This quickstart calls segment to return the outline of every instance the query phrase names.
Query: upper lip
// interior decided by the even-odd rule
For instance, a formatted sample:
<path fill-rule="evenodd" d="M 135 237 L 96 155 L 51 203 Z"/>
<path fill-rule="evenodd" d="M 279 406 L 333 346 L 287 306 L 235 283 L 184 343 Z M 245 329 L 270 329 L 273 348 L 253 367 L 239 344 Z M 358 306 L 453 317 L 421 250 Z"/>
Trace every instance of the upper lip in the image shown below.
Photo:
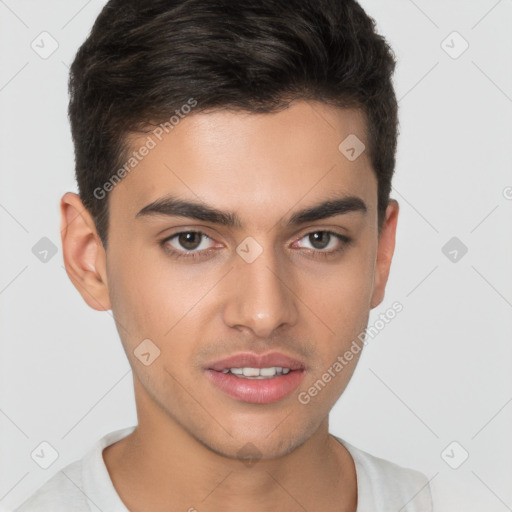
<path fill-rule="evenodd" d="M 264 354 L 259 354 L 248 352 L 236 354 L 213 362 L 207 365 L 207 369 L 220 371 L 231 368 L 258 368 L 281 367 L 288 368 L 291 370 L 301 370 L 306 367 L 301 361 L 277 352 L 272 352 Z"/>

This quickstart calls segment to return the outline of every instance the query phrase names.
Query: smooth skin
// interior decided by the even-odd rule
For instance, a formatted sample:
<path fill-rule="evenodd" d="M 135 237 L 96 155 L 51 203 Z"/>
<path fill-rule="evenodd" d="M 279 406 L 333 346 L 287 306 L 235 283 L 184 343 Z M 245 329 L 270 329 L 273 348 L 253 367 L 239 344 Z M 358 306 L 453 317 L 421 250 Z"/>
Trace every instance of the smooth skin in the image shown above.
<path fill-rule="evenodd" d="M 365 118 L 359 110 L 335 108 L 318 102 L 297 101 L 278 113 L 261 114 L 224 110 L 188 114 L 110 193 L 108 251 L 104 251 L 92 219 L 75 193 L 66 193 L 61 201 L 63 255 L 68 276 L 89 306 L 100 311 L 111 309 L 133 372 L 138 425 L 134 433 L 104 450 L 103 457 L 117 492 L 131 512 L 210 511 L 226 512 L 315 511 L 355 512 L 357 501 L 355 466 L 349 452 L 328 433 L 328 414 L 348 384 L 357 363 L 359 354 L 306 405 L 297 400 L 300 392 L 307 391 L 366 328 L 370 311 L 382 302 L 392 260 L 399 207 L 395 200 L 390 200 L 380 237 L 377 222 L 377 182 L 366 151 L 352 163 L 337 148 L 350 133 L 366 143 Z M 297 391 L 274 404 L 249 404 L 226 396 L 207 379 L 204 369 L 208 362 L 241 352 L 265 353 L 274 350 L 304 361 L 307 374 Z M 136 216 L 143 207 L 168 194 L 239 215 L 242 227 L 231 227 L 204 220 L 165 215 Z M 354 211 L 296 226 L 286 225 L 292 214 L 333 197 L 356 196 L 365 201 L 367 212 Z M 161 354 L 147 367 L 133 353 L 144 339 L 151 339 Z M 249 236 L 264 250 L 252 263 L 247 263 L 235 250 Z M 248 466 L 238 452 L 250 442 L 261 453 L 261 459 Z M 323 247 L 312 234 L 331 231 L 351 238 L 350 244 L 324 234 Z M 130 138 L 134 150 L 144 144 L 148 134 Z M 208 235 L 189 238 L 171 236 L 196 230 Z"/>

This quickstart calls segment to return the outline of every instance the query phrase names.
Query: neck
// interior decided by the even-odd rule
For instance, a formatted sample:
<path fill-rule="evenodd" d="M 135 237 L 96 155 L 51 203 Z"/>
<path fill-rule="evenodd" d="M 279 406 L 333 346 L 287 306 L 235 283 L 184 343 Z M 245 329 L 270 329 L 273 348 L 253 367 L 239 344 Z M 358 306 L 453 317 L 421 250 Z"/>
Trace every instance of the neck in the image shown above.
<path fill-rule="evenodd" d="M 103 457 L 115 488 L 130 512 L 150 510 L 154 512 L 220 510 L 227 512 L 243 510 L 247 512 L 314 510 L 355 512 L 357 497 L 355 469 L 351 456 L 343 446 L 328 433 L 328 417 L 324 420 L 312 436 L 287 454 L 276 458 L 246 460 L 224 456 L 199 441 L 147 398 L 137 401 L 139 423 L 133 434 L 103 450 Z"/>

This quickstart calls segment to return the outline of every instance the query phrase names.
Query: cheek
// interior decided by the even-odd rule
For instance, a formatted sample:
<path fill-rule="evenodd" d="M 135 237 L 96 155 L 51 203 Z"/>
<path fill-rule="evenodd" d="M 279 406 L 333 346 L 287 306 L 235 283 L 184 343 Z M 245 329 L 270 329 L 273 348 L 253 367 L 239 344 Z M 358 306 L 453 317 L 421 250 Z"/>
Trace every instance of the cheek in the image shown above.
<path fill-rule="evenodd" d="M 112 247 L 111 259 L 107 261 L 109 289 L 113 313 L 117 322 L 126 328 L 119 331 L 124 343 L 129 339 L 131 345 L 144 338 L 160 337 L 170 326 L 165 329 L 165 324 L 169 324 L 172 313 L 169 309 L 167 298 L 163 296 L 163 291 L 173 284 L 163 280 L 162 271 L 146 258 L 141 257 L 141 252 L 134 249 L 122 251 L 122 255 Z M 134 259 L 133 255 L 138 253 L 139 257 Z"/>
<path fill-rule="evenodd" d="M 313 279 L 310 275 L 303 282 L 304 301 L 319 318 L 321 322 L 311 317 L 316 326 L 314 337 L 318 358 L 307 385 L 313 395 L 321 390 L 322 399 L 314 401 L 319 410 L 326 412 L 334 403 L 346 387 L 356 367 L 363 348 L 361 336 L 368 322 L 373 284 L 373 259 L 375 247 L 371 240 L 360 241 L 337 265 L 333 265 L 329 268 L 325 267 L 321 274 L 317 273 Z M 318 382 L 324 379 L 329 382 L 324 384 Z"/>
<path fill-rule="evenodd" d="M 368 242 L 364 243 L 360 242 L 358 247 L 354 247 L 338 265 L 324 266 L 322 271 L 311 275 L 306 275 L 303 281 L 303 285 L 305 301 L 329 326 L 336 333 L 346 333 L 353 328 L 360 328 L 364 320 L 368 316 L 373 288 L 374 269 L 372 248 Z"/>
<path fill-rule="evenodd" d="M 149 338 L 163 350 L 189 323 L 201 306 L 201 299 L 213 285 L 199 266 L 190 265 L 184 272 L 185 266 L 169 260 L 165 256 L 134 249 L 131 253 L 137 255 L 136 259 L 126 254 L 122 257 L 113 250 L 111 256 L 112 263 L 108 269 L 110 295 L 114 317 L 121 326 L 119 332 L 125 344 L 131 347 L 139 343 L 142 339 Z"/>

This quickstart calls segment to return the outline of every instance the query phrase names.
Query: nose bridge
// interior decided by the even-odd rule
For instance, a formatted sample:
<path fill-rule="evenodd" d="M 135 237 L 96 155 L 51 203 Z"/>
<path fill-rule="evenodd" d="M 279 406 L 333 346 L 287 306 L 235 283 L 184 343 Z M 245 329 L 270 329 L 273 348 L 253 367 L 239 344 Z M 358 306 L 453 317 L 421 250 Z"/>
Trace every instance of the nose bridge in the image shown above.
<path fill-rule="evenodd" d="M 234 268 L 230 275 L 232 293 L 228 294 L 228 302 L 225 306 L 224 312 L 226 324 L 232 327 L 238 327 L 243 326 L 252 330 L 255 335 L 263 337 L 269 337 L 275 329 L 284 324 L 292 324 L 296 322 L 297 316 L 297 307 L 295 297 L 291 291 L 290 272 L 286 271 L 286 262 L 278 258 L 271 247 L 263 247 L 250 238 L 238 245 Z"/>

